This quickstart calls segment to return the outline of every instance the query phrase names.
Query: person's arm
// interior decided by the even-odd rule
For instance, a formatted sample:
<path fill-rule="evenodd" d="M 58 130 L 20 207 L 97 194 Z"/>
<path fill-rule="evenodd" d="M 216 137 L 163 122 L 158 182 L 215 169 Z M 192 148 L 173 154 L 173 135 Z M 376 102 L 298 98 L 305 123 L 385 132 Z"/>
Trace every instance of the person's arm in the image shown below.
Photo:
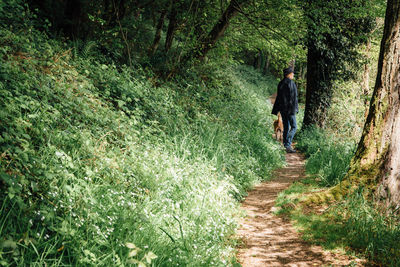
<path fill-rule="evenodd" d="M 278 115 L 278 112 L 280 112 L 280 107 L 281 103 L 280 98 L 280 94 L 281 94 L 279 89 L 281 84 L 280 82 L 278 85 L 277 91 L 277 95 L 274 103 L 273 108 L 271 113 L 274 115 Z"/>

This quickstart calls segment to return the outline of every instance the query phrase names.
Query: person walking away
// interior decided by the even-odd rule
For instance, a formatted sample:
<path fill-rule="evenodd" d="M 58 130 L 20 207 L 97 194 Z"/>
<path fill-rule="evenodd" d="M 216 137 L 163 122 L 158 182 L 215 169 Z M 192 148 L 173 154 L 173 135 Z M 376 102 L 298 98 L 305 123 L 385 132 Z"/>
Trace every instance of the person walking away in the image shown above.
<path fill-rule="evenodd" d="M 285 148 L 287 153 L 296 153 L 292 146 L 292 141 L 297 129 L 296 114 L 298 111 L 298 98 L 297 87 L 293 80 L 294 76 L 294 72 L 292 68 L 287 68 L 283 70 L 284 77 L 278 85 L 277 96 L 272 110 L 272 114 L 277 115 L 279 111 L 281 115 L 284 127 L 283 136 L 283 144 Z"/>

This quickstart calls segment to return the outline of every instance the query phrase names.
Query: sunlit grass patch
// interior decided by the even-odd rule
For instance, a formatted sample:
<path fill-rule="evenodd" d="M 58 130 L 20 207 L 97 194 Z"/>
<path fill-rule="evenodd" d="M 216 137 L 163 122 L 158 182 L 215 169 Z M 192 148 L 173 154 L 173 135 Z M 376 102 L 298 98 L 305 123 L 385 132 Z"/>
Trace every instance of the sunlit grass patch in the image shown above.
<path fill-rule="evenodd" d="M 316 191 L 328 189 L 328 187 L 340 183 L 347 171 L 353 152 L 354 145 L 352 142 L 340 141 L 333 136 L 329 136 L 319 129 L 309 129 L 300 134 L 297 148 L 301 149 L 309 157 L 306 164 L 307 178 L 295 183 L 279 195 L 276 204 L 281 208 L 278 213 L 290 217 L 301 233 L 304 239 L 312 243 L 320 245 L 326 249 L 337 250 L 368 259 L 370 264 L 382 266 L 399 266 L 400 236 L 400 221 L 397 214 L 392 210 L 386 208 L 374 199 L 366 199 L 363 193 L 364 189 L 360 188 L 340 201 L 326 206 L 320 206 L 306 207 L 298 203 L 303 196 L 307 196 Z"/>
<path fill-rule="evenodd" d="M 316 183 L 315 178 L 309 177 L 299 181 L 295 182 L 287 189 L 279 193 L 277 198 L 275 202 L 275 206 L 279 208 L 275 214 L 289 214 L 293 210 L 297 208 L 296 204 L 303 198 L 304 198 L 306 194 L 315 190 L 320 190 Z"/>
<path fill-rule="evenodd" d="M 351 141 L 347 142 L 344 140 L 340 141 L 336 136 L 328 135 L 320 129 L 314 128 L 303 129 L 297 137 L 297 143 L 296 147 L 307 155 L 306 169 L 307 173 L 317 177 L 321 186 L 332 186 L 338 184 L 345 176 L 349 167 L 350 161 L 354 154 L 355 144 Z"/>
<path fill-rule="evenodd" d="M 248 67 L 212 64 L 190 69 L 174 80 L 155 87 L 151 82 L 155 75 L 139 66 L 129 67 L 106 64 L 96 56 L 85 58 L 75 55 L 59 41 L 50 39 L 29 26 L 32 33 L 28 35 L 10 30 L 7 25 L 0 25 L 0 43 L 5 44 L 0 51 L 0 133 L 0 265 L 25 266 L 126 266 L 130 264 L 152 266 L 227 266 L 236 264 L 234 258 L 236 242 L 232 237 L 237 227 L 239 201 L 255 183 L 269 178 L 273 169 L 282 165 L 284 160 L 282 148 L 272 137 L 272 117 L 268 97 L 277 82 L 270 76 L 266 77 Z M 21 51 L 32 60 L 24 60 L 13 55 Z M 205 75 L 209 78 L 207 84 L 200 78 Z"/>

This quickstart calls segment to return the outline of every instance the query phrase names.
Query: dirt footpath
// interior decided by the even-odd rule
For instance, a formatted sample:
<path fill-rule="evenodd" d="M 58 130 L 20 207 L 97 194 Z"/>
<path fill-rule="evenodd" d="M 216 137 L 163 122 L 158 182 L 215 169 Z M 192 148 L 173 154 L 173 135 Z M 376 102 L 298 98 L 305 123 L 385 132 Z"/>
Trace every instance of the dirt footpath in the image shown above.
<path fill-rule="evenodd" d="M 342 266 L 349 265 L 351 261 L 349 257 L 342 255 L 336 255 L 332 253 L 324 251 L 321 247 L 312 245 L 302 240 L 300 236 L 295 230 L 288 220 L 274 215 L 271 209 L 279 192 L 289 187 L 291 183 L 304 177 L 304 159 L 301 154 L 295 153 L 286 155 L 287 167 L 277 170 L 272 181 L 262 183 L 254 188 L 242 204 L 242 208 L 247 214 L 246 218 L 242 220 L 240 230 L 237 232 L 245 244 L 239 249 L 238 258 L 243 267 L 268 266 Z"/>

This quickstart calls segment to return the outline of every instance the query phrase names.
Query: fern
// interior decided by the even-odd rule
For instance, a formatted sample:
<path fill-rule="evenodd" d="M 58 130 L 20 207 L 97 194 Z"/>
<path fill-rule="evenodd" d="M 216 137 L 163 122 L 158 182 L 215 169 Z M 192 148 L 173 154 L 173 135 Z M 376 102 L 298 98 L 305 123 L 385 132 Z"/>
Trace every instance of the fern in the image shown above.
<path fill-rule="evenodd" d="M 92 56 L 94 51 L 97 47 L 97 43 L 94 41 L 89 41 L 85 42 L 80 40 L 76 40 L 74 41 L 73 42 L 73 54 L 74 58 L 83 57 L 81 58 L 86 58 Z"/>
<path fill-rule="evenodd" d="M 94 41 L 88 41 L 82 45 L 81 53 L 80 55 L 85 58 L 90 56 L 93 51 L 97 48 L 97 43 Z"/>

